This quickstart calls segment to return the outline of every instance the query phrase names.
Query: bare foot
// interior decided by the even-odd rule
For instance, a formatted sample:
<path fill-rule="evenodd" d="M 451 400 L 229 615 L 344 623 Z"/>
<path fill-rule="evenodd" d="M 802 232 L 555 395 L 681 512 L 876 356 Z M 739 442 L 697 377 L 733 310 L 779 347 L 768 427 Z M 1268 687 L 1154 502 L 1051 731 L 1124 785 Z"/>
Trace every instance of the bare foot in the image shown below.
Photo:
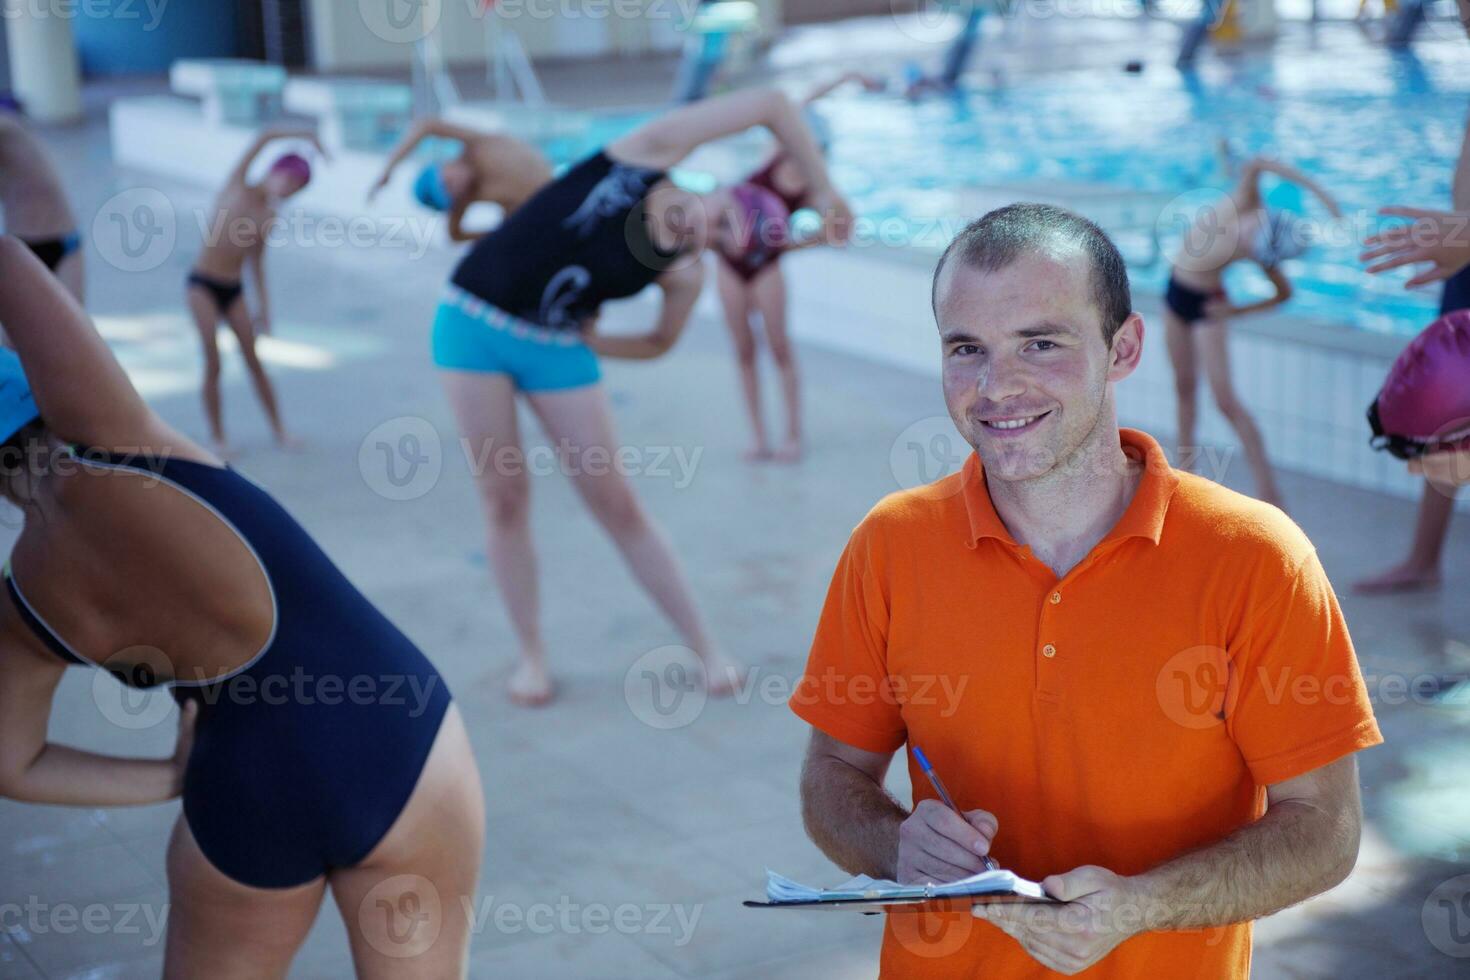
<path fill-rule="evenodd" d="M 522 659 L 506 683 L 505 689 L 508 697 L 514 704 L 524 707 L 538 707 L 545 706 L 553 699 L 555 692 L 554 684 L 541 661 Z"/>
<path fill-rule="evenodd" d="M 210 449 L 217 457 L 224 461 L 229 461 L 238 457 L 238 451 L 226 439 L 220 438 L 215 438 L 210 440 Z"/>
<path fill-rule="evenodd" d="M 744 673 L 741 667 L 721 654 L 712 654 L 702 657 L 706 689 L 710 697 L 728 697 L 736 693 L 742 686 Z"/>
<path fill-rule="evenodd" d="M 791 438 L 774 454 L 775 461 L 783 463 L 792 463 L 799 462 L 803 455 L 803 446 L 800 438 Z"/>
<path fill-rule="evenodd" d="M 1405 562 L 1375 576 L 1357 581 L 1353 585 L 1353 591 L 1359 594 L 1370 595 L 1433 590 L 1440 586 L 1440 576 L 1437 568 L 1425 568 Z"/>
<path fill-rule="evenodd" d="M 753 463 L 763 462 L 771 460 L 774 456 L 771 450 L 765 444 L 758 444 L 748 450 L 742 455 L 746 462 Z"/>
<path fill-rule="evenodd" d="M 277 447 L 288 452 L 300 452 L 307 448 L 306 442 L 300 438 L 290 433 L 284 432 L 278 432 L 275 437 Z"/>

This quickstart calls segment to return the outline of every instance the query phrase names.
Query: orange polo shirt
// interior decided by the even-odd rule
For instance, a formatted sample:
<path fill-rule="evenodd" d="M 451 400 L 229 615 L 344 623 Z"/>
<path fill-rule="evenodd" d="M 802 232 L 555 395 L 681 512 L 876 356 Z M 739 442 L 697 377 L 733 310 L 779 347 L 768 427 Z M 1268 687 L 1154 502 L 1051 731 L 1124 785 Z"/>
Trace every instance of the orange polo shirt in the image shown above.
<path fill-rule="evenodd" d="M 1001 865 L 1033 880 L 1090 864 L 1131 876 L 1218 840 L 1264 813 L 1265 789 L 1381 741 L 1338 603 L 1308 539 L 1280 510 L 1171 467 L 1153 438 L 1124 428 L 1120 443 L 1146 469 L 1128 509 L 1102 541 L 1062 580 L 1009 535 L 993 508 L 976 454 L 954 476 L 883 499 L 855 530 L 838 564 L 792 709 L 812 726 L 853 747 L 886 754 L 911 743 L 922 747 L 960 809 L 984 808 L 999 819 L 992 852 Z M 1010 978 L 1055 976 L 1000 930 L 963 912 L 889 915 L 881 955 L 883 977 Z M 1092 978 L 1247 978 L 1252 927 L 1242 924 L 1217 929 L 1139 933 L 1080 976 Z M 936 794 L 907 751 L 915 803 Z"/>

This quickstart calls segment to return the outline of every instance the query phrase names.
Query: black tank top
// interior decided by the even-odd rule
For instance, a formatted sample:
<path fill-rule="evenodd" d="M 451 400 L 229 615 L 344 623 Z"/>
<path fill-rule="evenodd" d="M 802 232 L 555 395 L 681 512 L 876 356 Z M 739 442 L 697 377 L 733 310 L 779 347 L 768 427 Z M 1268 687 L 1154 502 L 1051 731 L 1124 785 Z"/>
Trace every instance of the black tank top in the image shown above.
<path fill-rule="evenodd" d="M 541 189 L 493 231 L 480 238 L 459 263 L 450 282 L 487 303 L 527 321 L 553 329 L 578 329 L 582 320 L 596 313 L 603 301 L 635 295 L 668 269 L 678 254 L 659 251 L 650 236 L 642 204 L 648 192 L 666 174 L 661 170 L 620 164 L 599 150 Z"/>

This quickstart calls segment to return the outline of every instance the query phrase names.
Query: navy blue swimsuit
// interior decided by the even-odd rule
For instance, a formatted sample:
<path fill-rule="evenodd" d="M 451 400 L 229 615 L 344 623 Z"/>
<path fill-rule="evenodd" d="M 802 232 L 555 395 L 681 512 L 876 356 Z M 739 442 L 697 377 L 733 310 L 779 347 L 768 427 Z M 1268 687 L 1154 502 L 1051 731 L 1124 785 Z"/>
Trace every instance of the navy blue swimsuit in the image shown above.
<path fill-rule="evenodd" d="M 215 867 L 240 883 L 261 888 L 300 886 L 333 869 L 358 865 L 385 835 L 404 808 L 417 782 L 451 700 L 446 684 L 423 654 L 349 582 L 298 523 L 266 492 L 234 470 L 188 460 L 132 457 L 79 449 L 75 453 L 89 467 L 119 468 L 152 475 L 203 504 L 234 530 L 256 556 L 268 580 L 275 607 L 275 626 L 263 649 L 245 666 L 219 679 L 179 677 L 169 680 L 176 700 L 197 700 L 200 709 L 183 788 L 183 813 L 202 851 Z M 95 667 L 55 634 L 22 595 L 6 568 L 7 587 L 21 615 L 49 648 L 70 662 Z M 122 681 L 141 688 L 158 682 L 140 670 Z"/>

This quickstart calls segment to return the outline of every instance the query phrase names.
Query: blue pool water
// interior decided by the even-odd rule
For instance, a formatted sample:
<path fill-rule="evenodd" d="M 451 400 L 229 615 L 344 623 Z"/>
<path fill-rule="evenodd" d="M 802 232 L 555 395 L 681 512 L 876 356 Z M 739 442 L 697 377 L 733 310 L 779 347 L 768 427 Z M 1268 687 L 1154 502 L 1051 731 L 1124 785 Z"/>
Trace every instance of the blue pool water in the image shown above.
<path fill-rule="evenodd" d="M 830 163 L 835 180 L 861 215 L 889 241 L 894 227 L 905 228 L 912 243 L 933 247 L 974 214 L 955 214 L 957 190 L 1001 186 L 1054 190 L 1087 212 L 1088 185 L 1102 185 L 1104 194 L 1135 201 L 1120 218 L 1115 203 L 1098 205 L 1098 220 L 1119 238 L 1139 288 L 1162 290 L 1178 233 L 1166 204 L 1178 195 L 1226 184 L 1215 147 L 1222 136 L 1246 152 L 1271 154 L 1308 172 L 1336 196 L 1349 224 L 1323 230 L 1332 237 L 1285 266 L 1297 287 L 1288 311 L 1381 333 L 1415 334 L 1437 310 L 1437 291 L 1406 292 L 1402 276 L 1369 277 L 1361 272 L 1356 241 L 1379 226 L 1376 210 L 1386 204 L 1448 208 L 1452 170 L 1470 110 L 1470 50 L 1462 44 L 1423 45 L 1419 56 L 1395 56 L 1356 42 L 1335 47 L 1278 46 L 1272 55 L 1213 63 L 1190 77 L 1156 62 L 1140 75 L 1097 71 L 1025 78 L 915 105 L 893 96 L 837 95 L 819 104 L 832 136 Z M 1232 270 L 1226 285 L 1238 299 L 1270 290 L 1257 271 L 1244 267 Z M 635 117 L 600 120 L 588 137 L 600 142 L 627 128 Z M 1304 214 L 1327 221 L 1327 212 L 1307 194 Z"/>

